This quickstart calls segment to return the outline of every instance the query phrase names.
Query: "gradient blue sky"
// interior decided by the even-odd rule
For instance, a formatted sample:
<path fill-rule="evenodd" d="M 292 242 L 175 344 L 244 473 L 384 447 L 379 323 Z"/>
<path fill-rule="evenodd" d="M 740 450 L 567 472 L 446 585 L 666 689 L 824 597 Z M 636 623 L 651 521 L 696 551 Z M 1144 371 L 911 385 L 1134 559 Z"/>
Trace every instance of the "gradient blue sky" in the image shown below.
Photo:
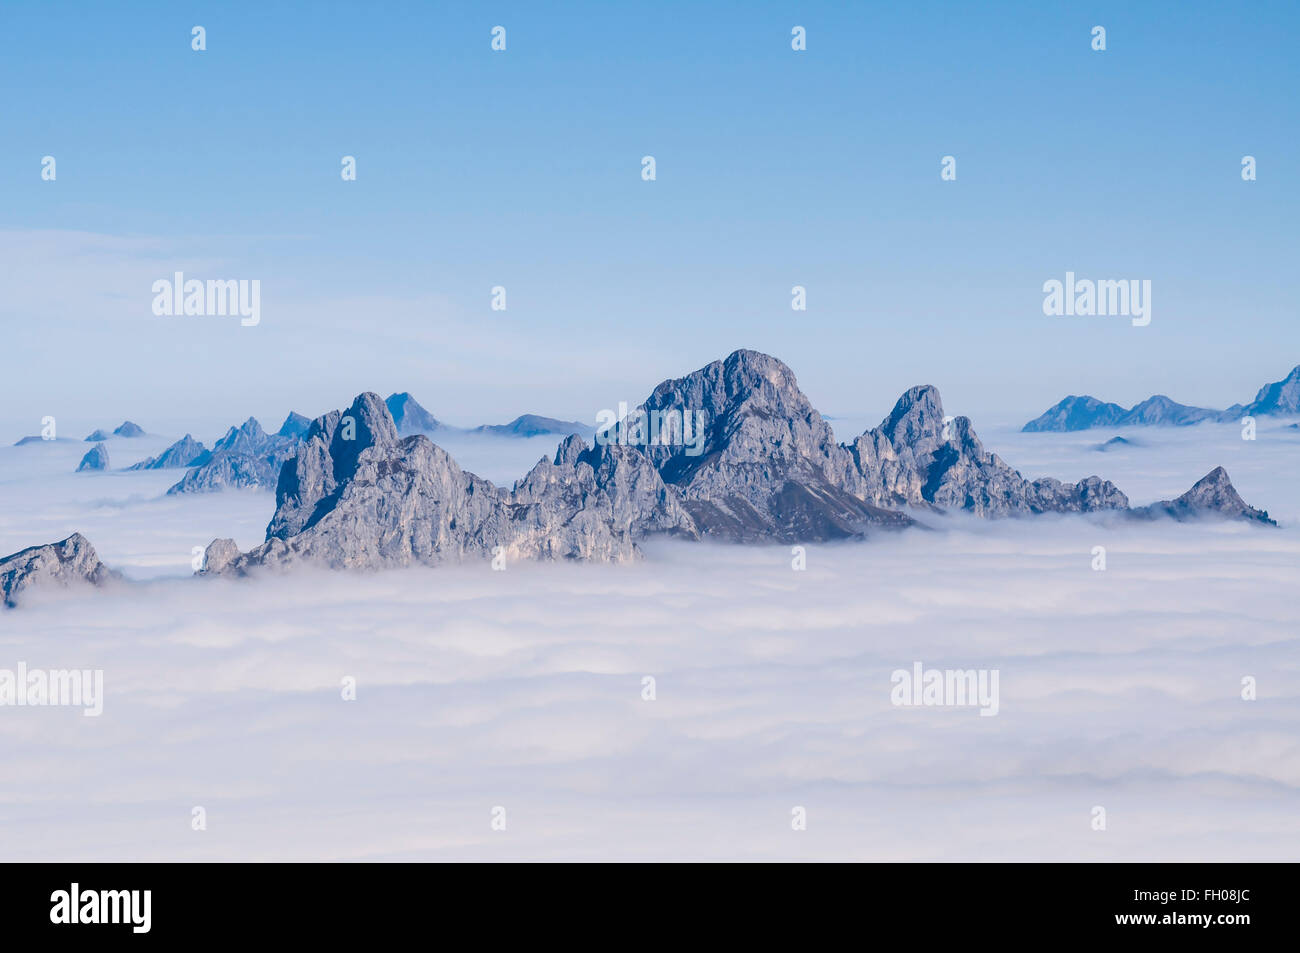
<path fill-rule="evenodd" d="M 34 433 L 43 414 L 111 424 L 128 415 L 151 429 L 213 427 L 256 413 L 272 426 L 291 408 L 315 415 L 363 390 L 408 390 L 445 420 L 473 424 L 533 412 L 584 419 L 742 346 L 785 359 L 823 413 L 883 415 L 908 385 L 937 384 L 949 411 L 987 421 L 1028 419 L 1068 392 L 1130 403 L 1156 392 L 1217 407 L 1244 400 L 1299 362 L 1300 3 L 460 3 L 9 3 L 0 8 L 0 218 L 1 426 Z M 1044 318 L 1041 283 L 1069 269 L 1081 276 L 1153 280 L 1153 323 L 1140 329 L 1119 318 Z M 262 279 L 262 323 L 152 316 L 150 283 L 180 268 L 193 277 Z M 489 310 L 491 286 L 508 288 L 509 311 Z M 939 181 L 942 155 L 957 156 L 958 181 Z M 793 284 L 808 287 L 808 312 L 789 309 Z M 1258 157 L 1259 181 L 1240 180 L 1242 155 Z M 357 156 L 358 181 L 340 181 L 342 155 Z M 807 27 L 808 51 L 790 51 L 792 25 Z M 1108 51 L 1090 50 L 1092 25 L 1108 28 Z M 507 27 L 508 51 L 491 52 L 489 30 Z M 658 181 L 640 180 L 642 155 L 657 157 Z M 57 182 L 40 180 L 40 158 L 57 157 Z M 207 28 L 207 51 L 189 49 L 193 24 Z"/>

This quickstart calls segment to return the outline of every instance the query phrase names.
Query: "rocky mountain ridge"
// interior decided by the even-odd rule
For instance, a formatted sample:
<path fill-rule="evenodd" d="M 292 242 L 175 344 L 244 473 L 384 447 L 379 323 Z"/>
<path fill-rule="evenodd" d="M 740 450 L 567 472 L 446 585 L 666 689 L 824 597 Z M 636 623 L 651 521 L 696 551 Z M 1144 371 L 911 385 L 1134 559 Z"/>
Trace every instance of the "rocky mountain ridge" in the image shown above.
<path fill-rule="evenodd" d="M 384 400 L 364 393 L 348 408 L 315 420 L 304 443 L 280 471 L 276 509 L 263 544 L 242 555 L 228 539 L 209 546 L 206 572 L 246 572 L 258 567 L 313 564 L 335 568 L 369 568 L 490 558 L 622 561 L 639 555 L 639 543 L 656 536 L 748 542 L 809 542 L 857 538 L 913 525 L 924 513 L 957 510 L 984 517 L 1129 510 L 1128 498 L 1113 484 L 1094 475 L 1069 484 L 1048 477 L 1029 481 L 982 445 L 967 417 L 945 417 L 937 389 L 925 385 L 905 392 L 886 419 L 848 445 L 836 444 L 831 428 L 800 391 L 792 371 L 779 360 L 755 351 L 738 351 L 684 377 L 661 383 L 644 403 L 590 447 L 577 435 L 564 439 L 552 460 L 544 458 L 507 492 L 465 471 L 423 435 L 401 436 Z M 1168 515 L 1190 512 L 1257 519 L 1217 470 L 1194 487 Z M 346 437 L 342 422 L 351 420 L 353 433 Z"/>
<path fill-rule="evenodd" d="M 340 569 L 370 569 L 467 561 L 560 560 L 622 562 L 639 558 L 642 542 L 659 537 L 751 543 L 805 543 L 863 538 L 924 523 L 929 516 L 956 511 L 987 518 L 1110 511 L 1133 518 L 1222 518 L 1272 525 L 1272 519 L 1242 501 L 1222 468 L 1216 468 L 1179 498 L 1132 510 L 1122 491 L 1094 474 L 1069 484 L 1052 478 L 1027 479 L 983 446 L 968 418 L 946 416 L 938 391 L 929 385 L 907 390 L 880 425 L 841 445 L 783 362 L 759 352 L 743 350 L 655 388 L 646 401 L 590 444 L 574 434 L 507 490 L 464 470 L 425 434 L 402 435 L 386 401 L 372 392 L 312 421 L 300 438 L 266 434 L 252 417 L 214 446 L 210 461 L 186 474 L 185 481 L 275 480 L 276 507 L 263 543 L 244 553 L 229 539 L 213 540 L 206 552 L 203 574 L 234 574 L 307 565 Z M 12 585 L 48 576 L 49 559 L 28 571 L 21 552 L 1 563 L 13 567 Z M 97 576 L 96 562 L 83 559 L 61 575 Z M 245 477 L 240 468 L 252 465 L 259 471 Z"/>
<path fill-rule="evenodd" d="M 1235 423 L 1245 416 L 1282 416 L 1300 414 L 1300 366 L 1296 366 L 1283 380 L 1264 385 L 1249 404 L 1235 404 L 1223 411 L 1180 404 L 1163 395 L 1155 395 L 1127 410 L 1118 404 L 1102 402 L 1090 396 L 1068 396 L 1025 425 L 1021 432 L 1067 432 L 1103 427 L 1154 426 L 1187 426 L 1205 421 Z"/>
<path fill-rule="evenodd" d="M 77 532 L 57 543 L 34 546 L 0 559 L 0 604 L 8 608 L 16 607 L 19 596 L 23 591 L 34 586 L 68 586 L 80 583 L 102 585 L 116 576 L 99 559 L 93 547 L 85 537 Z"/>

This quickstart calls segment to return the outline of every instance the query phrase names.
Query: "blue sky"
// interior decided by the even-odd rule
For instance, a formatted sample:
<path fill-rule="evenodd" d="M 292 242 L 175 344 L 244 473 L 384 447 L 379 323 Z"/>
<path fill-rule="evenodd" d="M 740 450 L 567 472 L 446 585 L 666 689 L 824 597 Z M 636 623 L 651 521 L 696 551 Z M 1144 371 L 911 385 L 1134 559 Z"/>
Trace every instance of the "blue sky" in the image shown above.
<path fill-rule="evenodd" d="M 1160 391 L 1186 402 L 1225 407 L 1300 363 L 1297 66 L 1300 8 L 1296 3 L 538 4 L 42 4 L 13 0 L 0 9 L 0 218 L 3 426 L 33 433 L 41 416 L 136 418 L 151 429 L 336 408 L 360 390 L 409 390 L 436 414 L 463 424 L 506 419 L 524 411 L 585 419 L 740 346 L 767 350 L 791 364 L 815 404 L 828 414 L 883 415 L 906 386 L 937 384 L 950 411 L 986 419 L 1027 420 L 1068 392 L 1128 403 Z M 216 318 L 155 318 L 150 283 L 183 267 L 189 276 L 262 280 L 262 323 L 254 329 Z M 1152 324 L 1137 329 L 1121 318 L 1045 318 L 1041 283 L 1065 274 L 1153 281 Z M 939 181 L 941 156 L 957 157 L 957 182 Z M 357 156 L 358 181 L 340 180 L 341 156 Z M 1259 181 L 1241 181 L 1241 156 L 1257 157 Z M 808 311 L 790 310 L 790 287 L 808 288 Z M 508 311 L 489 310 L 492 286 L 507 287 Z M 490 29 L 507 27 L 507 52 L 490 50 Z M 807 28 L 808 50 L 790 50 L 792 25 Z M 658 181 L 641 181 L 640 158 L 656 157 Z M 192 25 L 207 28 L 207 51 L 190 50 Z M 1107 51 L 1089 48 L 1094 24 L 1107 27 Z M 40 180 L 43 155 L 57 158 L 57 181 Z"/>

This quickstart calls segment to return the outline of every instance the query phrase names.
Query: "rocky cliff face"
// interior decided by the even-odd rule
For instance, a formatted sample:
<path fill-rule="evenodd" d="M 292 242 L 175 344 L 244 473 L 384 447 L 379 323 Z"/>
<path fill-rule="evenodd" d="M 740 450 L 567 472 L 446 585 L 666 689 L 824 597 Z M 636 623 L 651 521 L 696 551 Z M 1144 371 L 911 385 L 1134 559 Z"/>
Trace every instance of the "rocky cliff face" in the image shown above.
<path fill-rule="evenodd" d="M 637 411 L 590 447 L 578 435 L 568 437 L 508 492 L 463 470 L 423 434 L 402 437 L 385 400 L 362 393 L 349 408 L 317 418 L 278 476 L 276 509 L 263 544 L 242 555 L 230 540 L 217 540 L 208 548 L 206 572 L 243 572 L 258 566 L 286 567 L 301 563 L 341 568 L 373 568 L 489 558 L 618 561 L 637 558 L 639 541 L 656 536 L 752 542 L 807 542 L 860 537 L 913 524 L 904 507 L 919 513 L 958 510 L 986 517 L 1128 509 L 1128 499 L 1112 484 L 1093 475 L 1074 484 L 1047 478 L 1028 480 L 983 446 L 966 417 L 946 418 L 934 387 L 912 387 L 880 425 L 843 447 L 800 390 L 789 367 L 765 354 L 741 350 L 682 378 L 663 382 Z M 1178 500 L 1137 511 L 1143 516 L 1203 514 L 1255 520 L 1257 513 L 1240 501 L 1225 474 L 1217 471 Z"/>
<path fill-rule="evenodd" d="M 450 456 L 422 434 L 401 438 L 383 400 L 371 393 L 360 395 L 348 409 L 316 419 L 294 458 L 284 465 L 277 488 L 277 506 L 264 544 L 242 555 L 226 539 L 213 542 L 204 561 L 206 572 L 242 572 L 257 566 L 321 565 L 336 568 L 376 568 L 502 557 L 508 562 L 521 559 L 624 561 L 638 556 L 636 540 L 660 532 L 695 537 L 695 527 L 644 456 L 632 447 L 586 448 L 579 437 L 568 438 L 551 461 L 544 459 L 510 492 L 462 470 Z"/>
<path fill-rule="evenodd" d="M 675 490 L 703 536 L 734 541 L 811 541 L 862 536 L 873 528 L 899 528 L 912 522 L 904 514 L 888 511 L 843 486 L 844 450 L 835 443 L 833 431 L 798 387 L 793 372 L 779 360 L 755 351 L 740 350 L 687 376 L 661 383 L 641 406 L 628 427 L 631 440 L 641 435 L 650 440 L 645 450 L 666 484 Z M 654 420 L 660 421 L 654 440 Z"/>
<path fill-rule="evenodd" d="M 100 561 L 93 547 L 85 537 L 77 533 L 59 542 L 35 546 L 0 559 L 0 599 L 5 607 L 14 607 L 20 594 L 31 587 L 53 585 L 66 587 L 77 583 L 102 584 L 114 576 Z"/>
<path fill-rule="evenodd" d="M 132 471 L 137 470 L 179 468 L 204 465 L 211 458 L 211 454 L 201 442 L 194 440 L 189 433 L 174 443 L 158 456 L 148 458 L 127 468 Z"/>
<path fill-rule="evenodd" d="M 1242 520 L 1276 526 L 1276 522 L 1268 517 L 1268 512 L 1255 509 L 1244 502 L 1232 484 L 1224 467 L 1217 467 L 1195 483 L 1191 489 L 1173 501 L 1161 501 L 1132 511 L 1132 515 L 1137 518 L 1169 517 L 1181 521 L 1212 518 Z"/>
<path fill-rule="evenodd" d="M 858 437 L 848 448 L 850 465 L 842 478 L 850 491 L 881 506 L 954 509 L 990 517 L 1025 515 L 1047 512 L 1087 512 L 1104 509 L 1124 509 L 1128 499 L 1112 484 L 1093 475 L 1073 485 L 1048 478 L 1029 481 L 995 455 L 985 450 L 967 417 L 956 417 L 946 422 L 939 394 L 934 387 L 922 386 L 908 390 L 880 426 Z"/>
<path fill-rule="evenodd" d="M 616 538 L 640 539 L 659 534 L 697 540 L 701 534 L 677 494 L 666 486 L 650 459 L 636 447 L 614 445 L 588 447 L 579 435 L 571 435 L 563 441 L 553 460 L 542 459 L 528 475 L 514 485 L 510 502 L 516 507 L 539 507 L 556 515 L 565 523 L 575 518 L 588 523 L 594 521 L 607 526 Z"/>
<path fill-rule="evenodd" d="M 255 418 L 251 417 L 237 429 L 233 427 L 214 446 L 209 457 L 168 490 L 168 494 L 215 491 L 230 488 L 257 488 L 270 489 L 276 487 L 282 463 L 293 455 L 300 442 L 298 438 L 267 434 Z"/>
<path fill-rule="evenodd" d="M 1245 408 L 1245 412 L 1251 414 L 1277 415 L 1300 414 L 1300 366 L 1296 366 L 1283 380 L 1266 385 L 1258 392 L 1255 399 Z"/>
<path fill-rule="evenodd" d="M 77 468 L 77 472 L 90 471 L 100 471 L 109 469 L 109 453 L 106 445 L 102 442 L 97 444 L 83 456 Z"/>

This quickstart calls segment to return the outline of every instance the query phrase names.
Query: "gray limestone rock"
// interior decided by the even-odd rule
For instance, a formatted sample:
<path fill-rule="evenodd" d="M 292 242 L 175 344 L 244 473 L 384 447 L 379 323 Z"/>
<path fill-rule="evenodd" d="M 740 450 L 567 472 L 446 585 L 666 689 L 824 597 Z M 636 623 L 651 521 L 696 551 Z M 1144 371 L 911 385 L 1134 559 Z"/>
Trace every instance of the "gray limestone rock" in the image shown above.
<path fill-rule="evenodd" d="M 464 471 L 423 433 L 402 437 L 386 402 L 373 393 L 360 394 L 349 408 L 317 418 L 278 475 L 275 513 L 263 544 L 241 555 L 230 540 L 215 540 L 207 550 L 206 573 L 243 573 L 258 567 L 286 568 L 299 564 L 361 569 L 492 559 L 623 561 L 638 558 L 640 541 L 657 536 L 763 542 L 806 542 L 860 537 L 878 529 L 915 525 L 903 511 L 961 510 L 985 517 L 1129 509 L 1125 495 L 1096 475 L 1072 484 L 1049 478 L 1028 480 L 983 447 L 966 417 L 946 419 L 938 392 L 931 386 L 910 388 L 882 423 L 846 446 L 836 444 L 830 427 L 802 394 L 789 367 L 765 354 L 740 350 L 685 377 L 663 382 L 635 413 L 600 435 L 594 447 L 575 434 L 562 441 L 553 458 L 543 458 L 508 491 Z M 1171 507 L 1254 518 L 1234 492 L 1211 481 Z"/>
<path fill-rule="evenodd" d="M 168 494 L 215 491 L 230 488 L 272 489 L 276 486 L 282 464 L 294 454 L 300 442 L 297 438 L 266 434 L 256 419 L 251 417 L 238 428 L 232 427 L 223 438 L 216 443 L 206 461 L 192 469 L 177 483 L 168 490 Z"/>
<path fill-rule="evenodd" d="M 109 454 L 106 445 L 102 442 L 97 444 L 83 456 L 77 468 L 77 472 L 88 471 L 101 471 L 109 469 Z"/>
<path fill-rule="evenodd" d="M 576 436 L 565 442 L 553 461 L 544 459 L 510 492 L 462 470 L 445 451 L 421 434 L 400 438 L 385 403 L 372 393 L 360 395 L 348 410 L 318 417 L 293 459 L 284 465 L 277 488 L 277 507 L 264 544 L 243 555 L 231 555 L 229 541 L 217 540 L 208 548 L 207 572 L 244 572 L 256 566 L 288 567 L 296 564 L 365 569 L 479 559 L 562 559 L 624 561 L 638 557 L 636 538 L 658 532 L 694 536 L 694 527 L 647 459 L 632 447 L 590 452 Z"/>
<path fill-rule="evenodd" d="M 645 451 L 667 485 L 676 491 L 703 536 L 734 541 L 804 542 L 859 537 L 874 528 L 900 528 L 913 522 L 906 515 L 884 509 L 844 488 L 845 451 L 835 443 L 833 431 L 798 387 L 793 372 L 779 360 L 756 351 L 740 350 L 687 376 L 661 383 L 644 403 L 608 436 L 633 444 L 645 442 Z"/>
<path fill-rule="evenodd" d="M 1205 519 L 1220 519 L 1241 520 L 1275 526 L 1276 522 L 1268 517 L 1268 512 L 1255 509 L 1244 502 L 1232 484 L 1225 469 L 1220 465 L 1194 484 L 1192 488 L 1174 500 L 1161 501 L 1132 511 L 1132 515 L 1137 518 L 1169 517 L 1181 521 Z"/>
<path fill-rule="evenodd" d="M 132 471 L 203 466 L 211 457 L 211 452 L 207 450 L 201 442 L 194 440 L 190 434 L 186 435 L 174 443 L 158 456 L 148 458 L 127 468 Z"/>
<path fill-rule="evenodd" d="M 0 599 L 5 607 L 15 607 L 19 595 L 30 587 L 51 585 L 68 586 L 78 583 L 102 585 L 115 575 L 103 565 L 89 541 L 79 533 L 74 534 L 59 542 L 31 547 L 0 559 Z"/>
<path fill-rule="evenodd" d="M 206 549 L 202 568 L 199 570 L 199 574 L 218 574 L 224 571 L 241 555 L 234 539 L 222 538 L 213 541 Z"/>
<path fill-rule="evenodd" d="M 1094 476 L 1072 485 L 1049 478 L 1028 481 L 994 454 L 986 451 L 966 416 L 946 420 L 938 391 L 930 386 L 909 388 L 880 426 L 860 436 L 847 448 L 852 463 L 842 478 L 851 492 L 880 506 L 953 509 L 988 517 L 1054 512 L 1084 512 L 1127 508 L 1128 500 L 1113 484 Z"/>

